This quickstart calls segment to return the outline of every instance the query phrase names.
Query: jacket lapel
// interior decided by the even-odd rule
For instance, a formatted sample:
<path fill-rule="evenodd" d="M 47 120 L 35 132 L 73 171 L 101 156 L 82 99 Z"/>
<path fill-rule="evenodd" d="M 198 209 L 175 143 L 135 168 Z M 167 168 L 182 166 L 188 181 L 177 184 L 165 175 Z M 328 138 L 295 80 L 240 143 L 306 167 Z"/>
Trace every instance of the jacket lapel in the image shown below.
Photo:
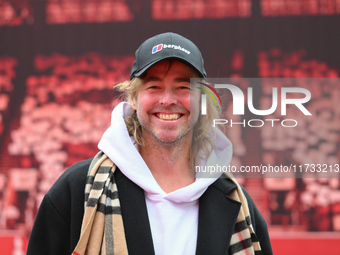
<path fill-rule="evenodd" d="M 121 207 L 124 227 L 128 249 L 129 255 L 142 254 L 140 253 L 154 255 L 154 250 L 152 237 L 146 205 L 144 193 L 143 189 L 142 189 L 131 181 L 117 169 L 115 175 Z"/>
<path fill-rule="evenodd" d="M 199 221 L 198 226 L 197 247 L 196 254 L 201 255 L 212 254 L 217 255 L 228 254 L 228 249 L 241 204 L 241 203 L 230 198 L 228 195 L 236 186 L 231 180 L 227 178 L 219 179 L 212 185 L 210 185 L 199 201 Z"/>

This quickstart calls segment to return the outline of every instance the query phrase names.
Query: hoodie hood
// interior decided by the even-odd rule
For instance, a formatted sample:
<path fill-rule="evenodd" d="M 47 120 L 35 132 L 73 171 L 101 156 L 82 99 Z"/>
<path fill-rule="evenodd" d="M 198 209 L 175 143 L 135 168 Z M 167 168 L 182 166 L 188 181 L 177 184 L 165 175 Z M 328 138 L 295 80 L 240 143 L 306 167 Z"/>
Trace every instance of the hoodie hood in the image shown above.
<path fill-rule="evenodd" d="M 111 125 L 104 133 L 97 147 L 102 151 L 112 160 L 125 176 L 143 189 L 147 195 L 152 197 L 157 200 L 165 199 L 176 203 L 191 202 L 197 200 L 214 181 L 221 176 L 221 172 L 209 173 L 197 173 L 195 182 L 187 186 L 169 193 L 165 193 L 155 180 L 151 172 L 138 151 L 138 146 L 135 142 L 134 138 L 129 136 L 124 119 L 131 114 L 133 110 L 128 103 L 122 102 L 116 106 L 112 112 L 111 119 Z M 197 165 L 202 167 L 207 165 L 212 166 L 220 165 L 221 166 L 229 166 L 232 155 L 232 145 L 228 138 L 220 131 L 216 129 L 215 147 L 208 159 L 200 159 Z"/>

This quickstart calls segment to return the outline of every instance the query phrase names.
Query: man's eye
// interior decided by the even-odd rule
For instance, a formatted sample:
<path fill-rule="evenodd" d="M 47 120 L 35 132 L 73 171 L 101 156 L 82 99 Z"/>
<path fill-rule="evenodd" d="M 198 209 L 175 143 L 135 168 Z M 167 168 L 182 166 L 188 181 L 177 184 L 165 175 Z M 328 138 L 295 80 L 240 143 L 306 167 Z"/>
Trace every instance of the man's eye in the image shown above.
<path fill-rule="evenodd" d="M 185 86 L 178 87 L 182 90 L 190 90 L 190 87 L 186 86 Z"/>
<path fill-rule="evenodd" d="M 156 85 L 151 85 L 153 86 L 150 86 L 146 89 L 158 89 L 160 87 Z"/>
<path fill-rule="evenodd" d="M 186 85 L 181 85 L 183 86 L 178 86 L 178 89 L 182 89 L 186 90 L 189 89 L 190 91 L 190 86 Z"/>

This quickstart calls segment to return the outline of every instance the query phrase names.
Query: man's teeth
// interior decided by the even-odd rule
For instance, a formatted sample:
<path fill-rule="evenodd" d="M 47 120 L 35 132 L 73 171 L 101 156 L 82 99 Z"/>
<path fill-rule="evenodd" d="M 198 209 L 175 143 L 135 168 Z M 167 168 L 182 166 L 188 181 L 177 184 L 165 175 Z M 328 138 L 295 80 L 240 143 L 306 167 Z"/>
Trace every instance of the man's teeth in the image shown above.
<path fill-rule="evenodd" d="M 159 113 L 161 114 L 156 114 L 157 117 L 164 120 L 178 120 L 176 119 L 180 118 L 181 115 L 179 114 L 163 114 Z"/>

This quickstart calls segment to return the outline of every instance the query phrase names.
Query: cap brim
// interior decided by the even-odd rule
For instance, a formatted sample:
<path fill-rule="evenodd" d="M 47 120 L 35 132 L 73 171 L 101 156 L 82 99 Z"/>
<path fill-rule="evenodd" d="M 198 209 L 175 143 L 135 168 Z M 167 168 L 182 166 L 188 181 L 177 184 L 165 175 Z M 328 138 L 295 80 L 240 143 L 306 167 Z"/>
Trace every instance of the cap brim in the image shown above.
<path fill-rule="evenodd" d="M 140 77 L 150 68 L 154 65 L 158 63 L 163 60 L 170 59 L 172 59 L 177 60 L 189 66 L 197 72 L 202 78 L 206 78 L 206 75 L 202 73 L 195 67 L 190 63 L 184 59 L 180 57 L 174 56 L 170 57 L 166 57 L 158 59 L 149 64 L 137 72 L 133 74 L 130 76 L 130 80 L 134 77 Z"/>

